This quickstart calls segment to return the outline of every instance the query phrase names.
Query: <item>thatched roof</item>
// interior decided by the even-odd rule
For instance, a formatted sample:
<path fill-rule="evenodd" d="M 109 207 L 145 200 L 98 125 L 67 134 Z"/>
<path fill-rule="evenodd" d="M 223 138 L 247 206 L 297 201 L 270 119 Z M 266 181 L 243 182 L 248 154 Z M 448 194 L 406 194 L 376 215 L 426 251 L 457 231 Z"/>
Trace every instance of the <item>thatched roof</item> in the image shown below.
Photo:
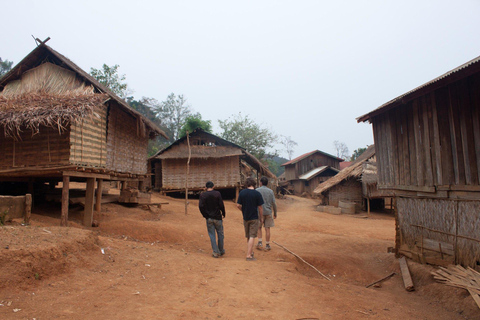
<path fill-rule="evenodd" d="M 348 167 L 342 170 L 336 175 L 332 177 L 326 181 L 318 185 L 313 192 L 315 194 L 321 194 L 341 182 L 349 178 L 354 178 L 358 179 L 362 176 L 363 170 L 363 163 L 375 155 L 375 149 L 374 145 L 371 145 L 357 159 Z"/>
<path fill-rule="evenodd" d="M 24 127 L 37 131 L 40 125 L 56 127 L 60 130 L 68 123 L 79 117 L 91 116 L 95 106 L 101 105 L 108 100 L 113 100 L 125 111 L 145 124 L 150 136 L 161 135 L 167 138 L 166 134 L 152 122 L 133 109 L 124 101 L 71 61 L 45 44 L 40 44 L 11 70 L 0 79 L 0 125 L 4 126 L 5 135 L 17 135 L 19 130 Z"/>
<path fill-rule="evenodd" d="M 274 174 L 257 159 L 243 148 L 233 143 L 198 128 L 191 133 L 189 135 L 191 146 L 191 157 L 196 158 L 203 158 L 203 159 L 233 156 L 240 156 L 241 159 L 251 166 L 261 174 L 270 178 L 277 178 Z M 184 159 L 188 158 L 188 151 L 180 146 L 185 145 L 187 137 L 186 136 L 177 140 L 167 147 L 159 151 L 153 156 L 149 158 L 149 160 L 160 159 Z M 199 144 L 195 144 L 195 142 L 199 142 Z"/>

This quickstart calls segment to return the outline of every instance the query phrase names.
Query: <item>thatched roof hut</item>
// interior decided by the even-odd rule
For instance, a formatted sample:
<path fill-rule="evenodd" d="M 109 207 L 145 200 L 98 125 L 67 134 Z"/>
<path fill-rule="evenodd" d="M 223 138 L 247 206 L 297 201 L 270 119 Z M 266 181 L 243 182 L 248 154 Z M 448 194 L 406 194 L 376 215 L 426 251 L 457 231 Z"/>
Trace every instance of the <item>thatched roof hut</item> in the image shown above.
<path fill-rule="evenodd" d="M 71 177 L 82 181 L 109 180 L 143 180 L 147 173 L 147 148 L 148 140 L 158 135 L 166 136 L 164 132 L 149 120 L 133 109 L 124 101 L 71 61 L 42 42 L 11 70 L 0 79 L 0 165 L 0 180 L 5 181 L 28 181 L 32 184 L 36 183 L 61 181 Z"/>
<path fill-rule="evenodd" d="M 208 180 L 214 181 L 216 189 L 237 188 L 242 185 L 246 177 L 250 176 L 253 170 L 258 178 L 266 175 L 276 186 L 276 176 L 257 159 L 243 148 L 235 144 L 197 128 L 195 131 L 189 134 L 189 140 L 185 137 L 179 139 L 150 158 L 149 162 L 154 174 L 154 188 L 166 191 L 181 191 L 185 189 L 185 176 L 187 159 L 190 152 L 190 173 L 188 179 L 188 190 L 202 190 Z"/>

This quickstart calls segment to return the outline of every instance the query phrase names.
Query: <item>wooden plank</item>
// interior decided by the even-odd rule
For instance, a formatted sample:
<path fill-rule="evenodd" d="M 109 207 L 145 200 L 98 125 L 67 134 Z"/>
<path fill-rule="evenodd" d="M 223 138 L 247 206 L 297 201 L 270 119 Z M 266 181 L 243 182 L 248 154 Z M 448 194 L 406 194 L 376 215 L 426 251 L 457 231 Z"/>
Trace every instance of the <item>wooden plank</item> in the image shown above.
<path fill-rule="evenodd" d="M 433 142 L 432 146 L 434 150 L 436 180 L 436 184 L 443 185 L 442 169 L 440 137 L 438 119 L 437 109 L 435 97 L 434 93 L 430 95 L 431 102 L 432 108 L 432 113 L 433 135 Z"/>
<path fill-rule="evenodd" d="M 401 141 L 402 145 L 401 164 L 403 167 L 403 182 L 401 178 L 400 184 L 405 185 L 411 185 L 410 175 L 409 146 L 408 126 L 407 115 L 407 111 L 398 109 L 398 119 L 400 119 L 400 136 L 399 140 Z"/>
<path fill-rule="evenodd" d="M 109 180 L 110 179 L 110 175 L 95 173 L 84 172 L 76 171 L 65 171 L 64 170 L 63 175 L 74 177 L 87 178 L 93 178 Z"/>
<path fill-rule="evenodd" d="M 437 192 L 436 191 L 435 187 L 425 186 L 421 186 L 409 185 L 411 186 L 406 185 L 402 186 L 403 185 L 396 185 L 394 186 L 378 186 L 378 189 L 395 190 L 415 191 L 422 192 L 433 193 Z"/>
<path fill-rule="evenodd" d="M 458 99 L 458 93 L 456 89 L 456 85 L 454 84 L 449 86 L 449 101 L 450 99 L 449 108 L 449 119 L 451 131 L 450 132 L 450 137 L 452 148 L 452 153 L 454 168 L 455 180 L 455 184 L 465 184 L 465 171 L 464 167 L 462 146 L 459 120 L 458 107 L 459 104 Z"/>
<path fill-rule="evenodd" d="M 431 150 L 430 136 L 429 117 L 428 110 L 429 98 L 428 101 L 426 96 L 422 100 L 422 104 L 421 111 L 422 119 L 419 121 L 423 121 L 422 131 L 423 137 L 423 148 L 425 171 L 425 185 L 429 186 L 433 186 L 434 184 L 433 171 L 432 167 Z"/>
<path fill-rule="evenodd" d="M 477 173 L 477 180 L 480 184 L 480 111 L 479 113 L 480 107 L 480 76 L 477 75 L 469 79 L 469 88 L 471 100 L 472 110 L 472 118 L 473 136 L 475 148 L 476 161 Z"/>
<path fill-rule="evenodd" d="M 95 207 L 95 211 L 97 212 L 101 212 L 102 195 L 103 187 L 103 179 L 98 179 L 97 184 L 96 196 Z"/>
<path fill-rule="evenodd" d="M 477 177 L 476 166 L 472 167 L 475 163 L 475 159 L 473 141 L 472 123 L 471 120 L 472 114 L 470 106 L 470 102 L 467 81 L 464 79 L 459 82 L 457 88 L 459 93 L 458 96 L 458 112 L 460 125 L 461 141 L 463 153 L 463 162 L 465 170 L 465 181 L 467 185 L 477 184 Z"/>
<path fill-rule="evenodd" d="M 93 219 L 94 204 L 95 182 L 95 178 L 88 178 L 87 181 L 87 185 L 86 189 L 85 200 L 84 217 L 83 222 L 84 226 L 89 227 L 93 226 L 92 225 Z"/>
<path fill-rule="evenodd" d="M 405 289 L 410 292 L 410 291 L 414 291 L 415 289 L 408 266 L 407 262 L 405 258 L 406 257 L 401 257 L 399 260 L 400 267 L 404 283 Z"/>
<path fill-rule="evenodd" d="M 61 226 L 68 226 L 68 221 L 69 201 L 69 187 L 70 177 L 68 176 L 63 176 L 62 198 L 61 205 Z"/>
<path fill-rule="evenodd" d="M 416 185 L 421 186 L 425 186 L 424 171 L 424 162 L 425 162 L 423 153 L 422 142 L 422 137 L 420 128 L 419 115 L 419 108 L 418 104 L 419 104 L 418 100 L 413 100 L 413 122 L 414 126 L 413 131 L 415 139 L 416 159 Z"/>
<path fill-rule="evenodd" d="M 454 248 L 453 244 L 439 241 L 427 238 L 423 238 L 422 240 L 416 240 L 416 246 L 424 249 L 437 252 L 451 256 L 455 255 L 454 254 Z"/>
<path fill-rule="evenodd" d="M 416 153 L 417 151 L 415 142 L 415 138 L 413 108 L 413 103 L 409 103 L 406 111 L 407 117 L 408 135 L 409 157 L 409 161 L 410 185 L 417 185 L 417 164 Z"/>
<path fill-rule="evenodd" d="M 401 142 L 401 124 L 400 119 L 398 116 L 398 109 L 396 110 L 392 110 L 389 112 L 390 118 L 390 122 L 392 126 L 392 138 L 394 163 L 396 168 L 395 173 L 395 184 L 399 184 L 404 185 L 406 180 L 403 177 L 404 170 L 403 165 L 401 160 L 402 156 L 402 148 L 403 144 Z"/>

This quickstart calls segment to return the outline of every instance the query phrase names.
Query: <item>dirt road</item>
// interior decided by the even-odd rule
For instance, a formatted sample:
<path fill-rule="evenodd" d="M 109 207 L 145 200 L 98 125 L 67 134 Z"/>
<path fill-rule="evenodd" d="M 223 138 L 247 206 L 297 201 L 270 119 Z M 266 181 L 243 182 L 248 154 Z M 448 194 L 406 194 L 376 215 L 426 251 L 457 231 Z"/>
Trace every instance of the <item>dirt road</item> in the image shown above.
<path fill-rule="evenodd" d="M 81 215 L 71 211 L 70 228 L 59 228 L 59 212 L 32 214 L 32 226 L 21 226 L 18 221 L 0 228 L 0 319 L 403 319 L 479 319 L 478 309 L 468 293 L 433 282 L 429 272 L 432 267 L 409 263 L 416 287 L 416 292 L 405 292 L 397 261 L 392 254 L 387 253 L 387 247 L 394 245 L 394 218 L 386 214 L 374 214 L 369 220 L 345 215 L 332 215 L 315 211 L 316 201 L 295 197 L 279 200 L 279 217 L 272 232 L 272 239 L 299 255 L 329 277 L 331 282 L 275 244 L 269 252 L 255 250 L 256 262 L 245 261 L 246 242 L 244 238 L 241 214 L 231 201 L 226 201 L 227 216 L 224 222 L 226 242 L 226 255 L 218 259 L 213 258 L 204 220 L 197 209 L 198 200 L 191 200 L 189 214 L 185 216 L 183 200 L 154 196 L 170 203 L 156 213 L 140 208 L 129 208 L 114 204 L 104 205 L 102 213 L 94 217 L 101 223 L 98 228 L 83 229 L 75 220 L 81 221 Z M 366 285 L 391 273 L 398 273 L 378 288 L 365 288 Z"/>

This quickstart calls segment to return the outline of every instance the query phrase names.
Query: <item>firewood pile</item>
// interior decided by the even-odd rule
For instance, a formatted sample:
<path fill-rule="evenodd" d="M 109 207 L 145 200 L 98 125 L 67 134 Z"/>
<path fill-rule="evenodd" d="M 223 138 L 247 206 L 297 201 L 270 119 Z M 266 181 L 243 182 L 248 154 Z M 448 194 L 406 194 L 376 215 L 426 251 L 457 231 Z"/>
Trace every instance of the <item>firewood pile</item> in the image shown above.
<path fill-rule="evenodd" d="M 437 281 L 446 285 L 466 289 L 475 301 L 478 307 L 480 308 L 480 273 L 469 267 L 466 269 L 459 265 L 452 265 L 447 268 L 441 267 L 435 271 L 432 271 L 431 273 Z"/>

